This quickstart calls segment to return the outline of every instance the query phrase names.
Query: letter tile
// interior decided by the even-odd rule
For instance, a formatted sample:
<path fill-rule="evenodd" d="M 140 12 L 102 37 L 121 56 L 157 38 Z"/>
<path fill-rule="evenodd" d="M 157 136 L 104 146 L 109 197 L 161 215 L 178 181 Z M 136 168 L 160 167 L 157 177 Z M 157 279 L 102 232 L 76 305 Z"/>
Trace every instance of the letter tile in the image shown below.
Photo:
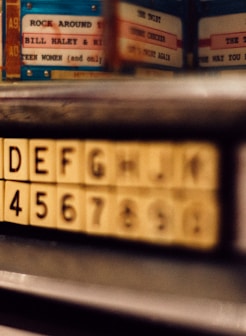
<path fill-rule="evenodd" d="M 8 138 L 4 140 L 4 178 L 8 180 L 25 181 L 29 179 L 29 165 L 28 140 L 26 139 L 12 139 Z"/>
<path fill-rule="evenodd" d="M 56 228 L 56 184 L 38 183 L 31 183 L 30 186 L 30 224 L 36 226 L 46 227 L 51 228 Z"/>
<path fill-rule="evenodd" d="M 140 147 L 141 151 L 143 151 L 142 155 L 145 159 L 141 168 L 144 174 L 144 185 L 154 187 L 163 187 L 168 188 L 172 187 L 176 184 L 175 181 L 176 176 L 175 165 L 175 144 L 168 142 L 149 142 L 141 145 Z"/>
<path fill-rule="evenodd" d="M 140 151 L 140 147 L 138 143 L 132 142 L 117 142 L 115 149 L 115 153 L 116 185 L 119 186 L 139 186 L 143 185 L 143 180 L 141 168 L 143 167 L 144 163 L 143 159 L 141 156 L 142 152 Z"/>
<path fill-rule="evenodd" d="M 4 151 L 3 147 L 4 139 L 2 138 L 0 138 L 0 179 L 3 179 L 4 175 Z"/>
<path fill-rule="evenodd" d="M 22 182 L 6 181 L 5 184 L 4 217 L 5 221 L 25 225 L 29 224 L 29 195 L 30 197 L 29 189 L 29 184 Z"/>
<path fill-rule="evenodd" d="M 182 187 L 186 188 L 207 189 L 212 190 L 218 188 L 219 172 L 219 154 L 218 150 L 215 145 L 209 143 L 189 142 L 182 145 L 180 149 L 181 161 L 179 165 L 180 169 L 181 179 L 181 183 Z"/>
<path fill-rule="evenodd" d="M 79 186 L 63 184 L 58 184 L 57 189 L 57 203 L 56 208 L 57 224 L 57 228 L 60 229 L 72 231 L 78 231 L 85 232 L 85 192 L 84 188 L 80 188 Z"/>
<path fill-rule="evenodd" d="M 93 141 L 86 141 L 85 146 L 85 162 L 86 166 L 85 173 L 85 181 L 86 185 L 102 185 L 107 186 L 115 184 L 115 163 L 114 159 L 115 157 L 114 153 L 115 145 L 111 142 L 99 140 Z"/>
<path fill-rule="evenodd" d="M 84 152 L 84 142 L 79 140 L 56 140 L 56 176 L 57 182 L 70 183 L 84 183 L 84 169 L 85 165 Z"/>
<path fill-rule="evenodd" d="M 56 154 L 55 156 L 56 148 L 56 140 L 37 139 L 33 139 L 29 141 L 30 173 L 30 180 L 37 182 L 56 182 L 56 169 L 55 165 L 56 161 Z"/>

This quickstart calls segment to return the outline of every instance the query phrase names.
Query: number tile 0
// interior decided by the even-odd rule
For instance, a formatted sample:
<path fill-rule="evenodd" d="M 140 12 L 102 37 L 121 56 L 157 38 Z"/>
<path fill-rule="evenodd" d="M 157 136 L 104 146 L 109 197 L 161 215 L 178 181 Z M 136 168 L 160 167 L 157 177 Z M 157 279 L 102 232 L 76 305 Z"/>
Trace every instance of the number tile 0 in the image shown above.
<path fill-rule="evenodd" d="M 179 232 L 177 236 L 177 239 L 180 244 L 192 248 L 192 247 L 204 249 L 208 248 L 212 248 L 218 243 L 219 225 L 219 207 L 215 192 L 211 191 L 205 191 L 202 190 L 198 191 L 188 191 L 184 193 L 183 197 L 178 200 L 177 204 L 177 208 L 180 217 L 179 226 Z"/>

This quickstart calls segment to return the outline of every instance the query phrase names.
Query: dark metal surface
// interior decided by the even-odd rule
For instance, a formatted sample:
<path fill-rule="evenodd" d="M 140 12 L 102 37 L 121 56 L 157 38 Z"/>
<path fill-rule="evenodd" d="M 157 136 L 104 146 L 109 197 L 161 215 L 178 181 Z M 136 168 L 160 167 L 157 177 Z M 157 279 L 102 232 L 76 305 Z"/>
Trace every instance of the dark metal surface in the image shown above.
<path fill-rule="evenodd" d="M 199 332 L 218 333 L 225 335 L 246 335 L 246 268 L 245 259 L 194 255 L 171 252 L 164 249 L 138 246 L 102 239 L 95 240 L 84 236 L 74 239 L 60 239 L 46 231 L 38 238 L 22 227 L 16 230 L 28 233 L 19 235 L 6 233 L 5 229 L 1 229 L 0 244 L 0 290 L 15 294 L 27 295 L 35 297 L 102 311 L 161 324 L 169 324 L 182 328 L 195 329 Z M 182 78 L 159 80 L 128 80 L 90 81 L 55 83 L 4 84 L 0 86 L 0 137 L 51 137 L 102 138 L 160 139 L 198 138 L 215 139 L 229 152 L 227 159 L 233 151 L 233 142 L 245 140 L 246 104 L 246 83 L 244 78 L 234 77 L 224 79 L 199 77 L 193 78 Z M 231 186 L 223 188 L 224 207 L 231 202 Z M 232 169 L 222 178 L 229 181 L 233 174 Z M 227 143 L 232 148 L 228 151 Z M 6 303 L 9 295 L 5 296 Z"/>
<path fill-rule="evenodd" d="M 55 129 L 57 137 L 70 135 L 73 128 L 73 135 L 79 137 L 91 137 L 106 136 L 110 138 L 117 136 L 126 136 L 126 129 L 132 137 L 143 138 L 156 136 L 161 138 L 182 136 L 199 137 L 216 137 L 222 139 L 245 137 L 244 126 L 246 119 L 246 85 L 243 77 L 232 77 L 225 79 L 201 77 L 154 80 L 132 80 L 127 79 L 72 82 L 53 82 L 48 84 L 32 83 L 27 84 L 19 83 L 0 86 L 0 132 L 8 135 L 7 126 L 16 127 L 16 133 L 26 137 L 25 131 L 29 131 L 30 136 L 44 136 L 44 129 L 48 137 L 50 129 Z"/>
<path fill-rule="evenodd" d="M 175 326 L 200 330 L 202 332 L 217 332 L 227 335 L 244 335 L 246 331 L 246 265 L 244 259 L 236 260 L 213 256 L 202 256 L 192 257 L 192 254 L 182 255 L 168 252 L 163 249 L 155 250 L 132 247 L 122 243 L 117 246 L 109 241 L 94 241 L 86 237 L 79 242 L 67 242 L 56 240 L 51 241 L 34 238 L 20 238 L 2 235 L 0 245 L 0 288 L 66 303 L 73 304 L 110 313 L 115 313 L 158 323 L 167 323 Z"/>

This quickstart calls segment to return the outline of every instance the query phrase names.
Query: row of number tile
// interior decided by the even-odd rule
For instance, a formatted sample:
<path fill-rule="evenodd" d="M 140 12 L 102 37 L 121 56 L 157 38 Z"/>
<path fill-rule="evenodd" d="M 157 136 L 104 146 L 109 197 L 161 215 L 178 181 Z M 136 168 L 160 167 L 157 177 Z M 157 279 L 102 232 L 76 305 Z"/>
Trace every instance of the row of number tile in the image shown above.
<path fill-rule="evenodd" d="M 216 192 L 208 190 L 164 190 L 160 188 L 116 187 L 106 187 L 102 186 L 92 187 L 86 187 L 70 184 L 40 183 L 33 183 L 9 181 L 0 181 L 0 221 L 25 225 L 31 225 L 36 226 L 98 235 L 119 237 L 165 244 L 183 245 L 198 248 L 210 248 L 217 245 L 220 220 L 220 210 Z"/>

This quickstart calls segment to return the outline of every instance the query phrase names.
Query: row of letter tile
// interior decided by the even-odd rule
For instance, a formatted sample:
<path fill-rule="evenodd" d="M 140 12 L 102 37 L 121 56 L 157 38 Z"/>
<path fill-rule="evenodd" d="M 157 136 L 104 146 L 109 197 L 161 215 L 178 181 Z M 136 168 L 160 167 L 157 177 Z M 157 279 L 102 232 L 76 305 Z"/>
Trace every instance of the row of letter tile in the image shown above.
<path fill-rule="evenodd" d="M 76 183 L 88 185 L 119 186 L 143 186 L 173 188 L 171 187 L 193 188 L 213 190 L 218 188 L 219 158 L 219 151 L 214 144 L 203 142 L 140 142 L 128 141 L 72 140 L 30 139 L 19 139 L 1 138 L 0 143 L 0 178 L 7 180 L 39 182 Z"/>
<path fill-rule="evenodd" d="M 164 190 L 160 188 L 85 186 L 70 184 L 15 182 L 17 181 L 0 181 L 0 193 L 1 197 L 0 216 L 0 221 L 19 224 L 28 225 L 100 235 L 114 236 L 153 242 L 168 244 L 186 245 L 198 248 L 209 248 L 217 244 L 220 218 L 219 204 L 216 191 L 207 190 Z"/>

